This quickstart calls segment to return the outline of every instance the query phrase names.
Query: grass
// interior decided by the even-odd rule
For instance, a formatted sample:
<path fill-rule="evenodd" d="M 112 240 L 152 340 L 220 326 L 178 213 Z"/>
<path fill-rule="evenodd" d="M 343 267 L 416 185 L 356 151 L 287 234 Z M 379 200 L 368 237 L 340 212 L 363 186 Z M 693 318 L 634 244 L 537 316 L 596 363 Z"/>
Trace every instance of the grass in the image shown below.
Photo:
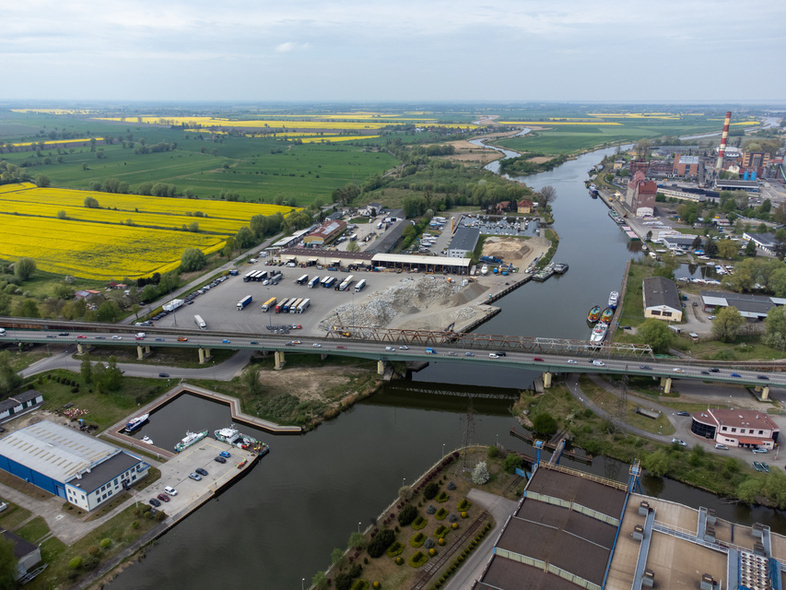
<path fill-rule="evenodd" d="M 624 294 L 623 307 L 619 322 L 622 325 L 638 326 L 644 321 L 643 296 L 643 290 L 642 283 L 645 278 L 652 276 L 653 267 L 643 264 L 631 263 L 628 275 L 626 290 Z M 624 330 L 618 330 L 616 334 L 623 334 Z"/>
<path fill-rule="evenodd" d="M 10 474 L 6 471 L 0 469 L 0 483 L 21 492 L 30 497 L 37 500 L 47 500 L 53 496 L 42 489 L 19 478 Z"/>
<path fill-rule="evenodd" d="M 26 524 L 14 531 L 18 535 L 32 543 L 37 543 L 38 541 L 49 533 L 49 528 L 42 516 L 36 517 Z"/>
<path fill-rule="evenodd" d="M 118 363 L 134 363 L 150 365 L 175 366 L 183 368 L 205 368 L 219 365 L 233 356 L 237 351 L 226 349 L 211 349 L 211 358 L 203 364 L 199 364 L 198 350 L 199 346 L 195 344 L 193 348 L 181 347 L 167 347 L 163 345 L 158 346 L 154 339 L 149 338 L 144 342 L 151 347 L 151 355 L 147 356 L 142 360 L 138 360 L 136 346 L 125 346 L 119 347 L 97 346 L 89 352 L 90 361 L 107 361 L 113 355 Z M 74 358 L 80 361 L 83 357 L 75 354 Z"/>
<path fill-rule="evenodd" d="M 0 528 L 4 528 L 13 531 L 24 521 L 32 515 L 31 512 L 13 503 L 6 501 L 8 508 L 0 514 Z"/>

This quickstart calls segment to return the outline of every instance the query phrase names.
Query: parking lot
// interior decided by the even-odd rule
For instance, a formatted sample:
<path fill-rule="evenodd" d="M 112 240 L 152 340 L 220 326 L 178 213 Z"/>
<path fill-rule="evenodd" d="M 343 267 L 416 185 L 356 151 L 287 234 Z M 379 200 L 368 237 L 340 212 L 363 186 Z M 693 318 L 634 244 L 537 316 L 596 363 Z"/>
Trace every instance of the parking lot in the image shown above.
<path fill-rule="evenodd" d="M 250 461 L 254 458 L 253 454 L 208 437 L 160 465 L 161 478 L 152 485 L 139 493 L 138 500 L 145 503 L 163 493 L 168 497 L 170 502 L 162 502 L 160 509 L 176 518 L 189 512 L 207 499 L 219 489 L 242 472 L 237 466 L 244 460 Z M 209 473 L 200 481 L 191 480 L 188 475 L 200 467 Z M 228 451 L 232 456 L 224 463 L 219 463 L 213 460 L 222 451 Z M 165 494 L 167 485 L 177 490 L 177 495 Z"/>
<path fill-rule="evenodd" d="M 269 325 L 295 324 L 303 327 L 299 330 L 293 330 L 290 334 L 316 335 L 321 336 L 325 332 L 315 327 L 324 318 L 329 317 L 339 305 L 354 301 L 358 303 L 380 291 L 398 283 L 403 275 L 390 272 L 346 271 L 330 271 L 313 266 L 308 268 L 280 266 L 268 266 L 261 262 L 241 266 L 239 276 L 230 276 L 221 284 L 208 290 L 177 310 L 154 322 L 157 327 L 172 328 L 179 326 L 190 329 L 196 329 L 194 315 L 200 315 L 206 323 L 207 329 L 254 334 L 267 334 Z M 310 308 L 302 314 L 287 314 L 261 311 L 262 306 L 271 296 L 280 300 L 297 296 L 310 299 Z M 295 281 L 304 274 L 312 276 L 335 276 L 338 283 L 350 274 L 354 275 L 353 283 L 347 291 L 337 291 L 320 287 L 310 288 Z M 274 270 L 283 272 L 283 279 L 276 285 L 264 285 L 260 282 L 243 282 L 243 275 L 252 270 Z M 252 295 L 252 302 L 242 310 L 237 310 L 237 303 L 247 295 Z M 367 287 L 356 295 L 354 285 L 361 279 L 366 279 Z M 351 324 L 351 318 L 337 318 L 336 323 Z"/>

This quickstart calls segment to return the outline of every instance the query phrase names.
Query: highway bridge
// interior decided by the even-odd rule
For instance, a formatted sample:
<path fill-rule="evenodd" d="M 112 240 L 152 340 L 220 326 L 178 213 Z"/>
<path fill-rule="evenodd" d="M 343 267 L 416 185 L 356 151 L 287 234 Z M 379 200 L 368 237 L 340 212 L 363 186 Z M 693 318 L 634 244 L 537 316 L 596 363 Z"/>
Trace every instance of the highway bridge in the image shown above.
<path fill-rule="evenodd" d="M 734 366 L 728 363 L 690 361 L 686 359 L 660 360 L 653 357 L 650 347 L 633 344 L 593 344 L 588 341 L 456 333 L 382 329 L 348 326 L 335 327 L 322 338 L 299 336 L 294 329 L 288 334 L 263 333 L 259 335 L 185 329 L 179 331 L 90 323 L 38 321 L 7 318 L 0 321 L 6 328 L 6 334 L 0 338 L 9 343 L 60 344 L 75 344 L 80 352 L 94 346 L 135 347 L 141 360 L 156 347 L 190 348 L 197 351 L 201 362 L 207 361 L 214 349 L 248 349 L 275 353 L 276 368 L 283 367 L 287 352 L 351 356 L 376 360 L 380 374 L 388 362 L 435 361 L 468 364 L 484 370 L 500 366 L 538 371 L 543 374 L 544 387 L 549 387 L 553 373 L 599 373 L 637 375 L 660 378 L 665 394 L 669 392 L 673 379 L 690 379 L 713 383 L 733 383 L 761 389 L 763 399 L 767 398 L 770 387 L 786 387 L 786 374 L 778 363 L 759 363 Z M 144 339 L 136 339 L 137 331 L 145 331 Z"/>

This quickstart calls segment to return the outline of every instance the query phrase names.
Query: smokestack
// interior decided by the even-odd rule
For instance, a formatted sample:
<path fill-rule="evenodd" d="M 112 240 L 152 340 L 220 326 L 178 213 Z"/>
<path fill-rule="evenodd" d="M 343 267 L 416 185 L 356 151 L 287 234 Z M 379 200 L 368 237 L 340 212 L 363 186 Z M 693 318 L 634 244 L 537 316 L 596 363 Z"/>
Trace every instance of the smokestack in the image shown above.
<path fill-rule="evenodd" d="M 716 163 L 716 171 L 721 172 L 726 147 L 729 130 L 731 116 L 731 112 L 727 112 L 724 124 L 718 156 Z"/>

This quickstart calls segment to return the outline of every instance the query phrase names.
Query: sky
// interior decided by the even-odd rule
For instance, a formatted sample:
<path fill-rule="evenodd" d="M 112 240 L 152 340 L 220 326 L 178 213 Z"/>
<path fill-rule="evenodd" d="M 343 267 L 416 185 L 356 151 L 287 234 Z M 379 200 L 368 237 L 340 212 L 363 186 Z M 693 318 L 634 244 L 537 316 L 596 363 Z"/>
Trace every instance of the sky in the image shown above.
<path fill-rule="evenodd" d="M 359 0 L 164 0 L 3 0 L 0 25 L 0 57 L 4 82 L 0 87 L 0 100 L 227 101 L 385 102 L 430 101 L 470 102 L 477 101 L 783 101 L 786 97 L 786 79 L 780 71 L 786 45 L 786 3 L 770 0 L 661 0 L 646 3 L 633 0 Z"/>

